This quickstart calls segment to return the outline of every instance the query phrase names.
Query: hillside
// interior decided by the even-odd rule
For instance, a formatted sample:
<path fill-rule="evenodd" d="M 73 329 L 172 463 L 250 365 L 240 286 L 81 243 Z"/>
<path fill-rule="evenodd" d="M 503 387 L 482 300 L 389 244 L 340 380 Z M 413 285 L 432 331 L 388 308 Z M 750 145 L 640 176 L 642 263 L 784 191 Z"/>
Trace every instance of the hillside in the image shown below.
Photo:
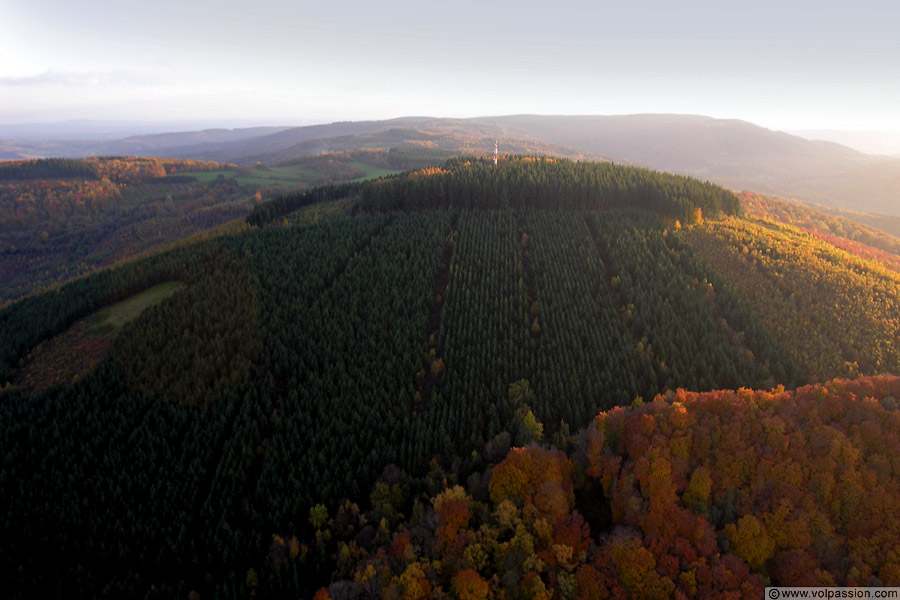
<path fill-rule="evenodd" d="M 900 378 L 869 378 L 855 381 L 840 380 L 796 390 L 691 392 L 680 390 L 639 406 L 614 409 L 597 415 L 580 440 L 571 440 L 561 451 L 538 447 L 514 448 L 491 469 L 473 475 L 464 485 L 440 485 L 415 504 L 409 517 L 396 513 L 395 503 L 403 494 L 387 473 L 372 491 L 373 507 L 363 513 L 347 505 L 339 507 L 332 521 L 316 519 L 316 543 L 303 556 L 288 549 L 298 538 L 273 534 L 263 589 L 269 591 L 317 554 L 333 556 L 337 565 L 336 582 L 317 591 L 316 599 L 347 597 L 429 597 L 430 590 L 451 590 L 460 598 L 517 596 L 593 598 L 760 598 L 766 586 L 883 586 L 900 579 L 900 563 L 892 545 L 900 535 L 894 515 L 899 509 L 897 475 L 891 476 L 900 425 L 897 406 Z M 380 539 L 364 548 L 356 544 L 366 524 L 381 519 Z M 435 469 L 434 478 L 447 474 Z"/>
<path fill-rule="evenodd" d="M 235 231 L 243 227 L 243 219 L 257 202 L 294 190 L 341 181 L 360 180 L 399 172 L 388 163 L 419 164 L 419 156 L 373 151 L 304 157 L 271 167 L 242 168 L 226 163 L 145 157 L 101 157 L 82 160 L 54 159 L 0 162 L 0 302 L 12 300 L 150 251 L 223 230 Z"/>
<path fill-rule="evenodd" d="M 149 249 L 175 242 L 183 238 L 243 217 L 249 210 L 256 190 L 242 188 L 233 181 L 199 180 L 229 166 L 206 162 L 127 157 L 106 157 L 81 161 L 52 159 L 0 163 L 0 300 L 10 300 L 134 256 Z"/>
<path fill-rule="evenodd" d="M 821 381 L 832 375 L 856 376 L 860 373 L 900 372 L 900 364 L 893 359 L 884 362 L 900 339 L 900 290 L 896 271 L 860 258 L 796 229 L 767 223 L 755 224 L 733 218 L 717 223 L 707 223 L 684 234 L 693 249 L 720 277 L 726 277 L 727 284 L 753 311 L 780 342 L 790 349 L 796 361 L 811 381 Z M 815 331 L 817 335 L 800 342 L 796 336 L 807 336 L 809 331 Z M 857 317 L 868 324 L 854 323 Z"/>
<path fill-rule="evenodd" d="M 252 230 L 184 245 L 97 273 L 0 309 L 0 447 L 0 530 L 3 585 L 15 598 L 52 585 L 51 595 L 94 597 L 309 597 L 333 578 L 352 577 L 360 585 L 391 585 L 387 553 L 395 553 L 410 581 L 444 585 L 465 570 L 508 590 L 605 581 L 639 557 L 633 581 L 653 577 L 663 589 L 740 589 L 740 582 L 794 581 L 797 571 L 828 573 L 838 583 L 880 580 L 897 585 L 896 561 L 879 550 L 897 542 L 893 528 L 877 539 L 871 531 L 870 506 L 851 519 L 857 489 L 877 489 L 870 500 L 894 498 L 898 477 L 875 440 L 896 437 L 896 379 L 878 377 L 848 386 L 783 391 L 837 377 L 900 374 L 900 275 L 785 226 L 744 219 L 738 198 L 726 189 L 690 178 L 619 165 L 505 156 L 498 166 L 472 157 L 373 181 L 323 186 L 261 204 L 247 217 Z M 760 482 L 789 478 L 801 492 L 809 489 L 791 465 L 829 460 L 832 492 L 847 508 L 814 520 L 817 487 L 781 510 L 782 488 L 760 497 Z M 530 455 L 560 487 L 519 481 L 508 465 Z M 433 573 L 424 544 L 431 532 L 441 541 L 431 549 L 451 561 Z M 471 523 L 512 528 L 510 534 L 463 533 Z M 807 534 L 793 545 L 778 534 L 784 520 Z M 550 449 L 509 450 L 532 444 L 554 445 L 572 455 L 564 460 Z M 757 549 L 752 542 L 761 521 L 772 535 Z M 831 526 L 845 545 L 820 548 Z M 794 398 L 812 415 L 789 413 Z M 705 427 L 684 430 L 692 417 Z M 756 447 L 765 427 L 767 447 Z M 773 390 L 752 395 L 742 387 Z M 526 544 L 507 561 L 509 548 Z M 684 456 L 697 447 L 696 464 Z M 741 420 L 720 418 L 737 410 Z"/>
<path fill-rule="evenodd" d="M 789 201 L 744 191 L 738 194 L 745 212 L 749 216 L 794 226 L 853 254 L 878 261 L 895 271 L 900 268 L 900 218 L 895 218 L 842 211 L 832 209 L 827 212 L 795 201 Z"/>

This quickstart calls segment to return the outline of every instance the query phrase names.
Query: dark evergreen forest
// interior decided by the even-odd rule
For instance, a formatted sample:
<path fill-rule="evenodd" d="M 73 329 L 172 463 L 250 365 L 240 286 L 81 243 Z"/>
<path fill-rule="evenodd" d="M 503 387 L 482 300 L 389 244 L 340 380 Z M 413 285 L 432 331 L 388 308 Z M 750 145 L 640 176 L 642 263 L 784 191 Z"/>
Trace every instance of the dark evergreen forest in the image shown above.
<path fill-rule="evenodd" d="M 312 551 L 257 586 L 248 586 L 250 568 L 260 575 L 273 534 L 312 536 L 310 509 L 319 504 L 334 508 L 344 498 L 366 504 L 371 486 L 391 463 L 403 471 L 407 494 L 421 490 L 437 465 L 460 474 L 475 472 L 505 454 L 512 433 L 527 441 L 567 440 L 599 412 L 678 388 L 697 390 L 801 384 L 804 379 L 793 358 L 719 274 L 708 268 L 682 237 L 679 222 L 737 213 L 740 205 L 728 190 L 686 178 L 612 165 L 520 158 L 494 167 L 483 161 L 452 160 L 443 167 L 368 183 L 324 188 L 258 206 L 247 220 L 259 227 L 311 202 L 350 195 L 356 198 L 356 215 L 303 226 L 275 225 L 180 248 L 80 279 L 56 291 L 29 297 L 0 310 L 0 383 L 11 381 L 31 349 L 100 309 L 162 282 L 182 282 L 182 289 L 122 327 L 100 365 L 71 384 L 34 394 L 8 385 L 0 397 L 0 528 L 3 586 L 14 598 L 40 593 L 65 597 L 165 597 L 242 598 L 250 589 L 276 597 L 310 597 L 334 567 Z M 527 408 L 510 398 L 510 385 L 528 380 Z"/>
<path fill-rule="evenodd" d="M 691 178 L 610 163 L 575 162 L 565 159 L 521 157 L 504 157 L 495 168 L 490 160 L 463 157 L 450 159 L 443 166 L 408 172 L 404 175 L 367 182 L 318 187 L 303 193 L 285 196 L 255 207 L 247 219 L 251 225 L 262 225 L 309 204 L 341 197 L 358 196 L 355 208 L 360 212 L 435 209 L 487 209 L 520 208 L 602 210 L 618 208 L 638 208 L 676 219 L 695 219 L 698 211 L 710 217 L 722 214 L 735 215 L 741 211 L 736 195 L 721 187 Z"/>

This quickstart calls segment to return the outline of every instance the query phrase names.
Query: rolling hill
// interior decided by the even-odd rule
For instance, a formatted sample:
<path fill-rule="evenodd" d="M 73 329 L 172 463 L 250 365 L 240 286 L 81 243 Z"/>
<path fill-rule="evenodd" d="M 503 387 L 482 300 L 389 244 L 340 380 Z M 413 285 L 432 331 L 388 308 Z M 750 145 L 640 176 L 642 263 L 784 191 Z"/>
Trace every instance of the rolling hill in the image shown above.
<path fill-rule="evenodd" d="M 190 123 L 173 124 L 157 123 L 148 124 L 111 121 L 68 121 L 59 123 L 46 123 L 11 125 L 0 125 L 0 160 L 17 160 L 52 157 L 79 158 L 90 156 L 129 155 L 161 155 L 155 150 L 176 148 L 184 146 L 242 140 L 266 135 L 289 128 L 285 127 L 207 128 L 193 131 Z"/>
<path fill-rule="evenodd" d="M 813 141 L 741 121 L 688 115 L 642 114 L 615 116 L 564 116 L 524 115 L 456 119 L 421 117 L 406 117 L 382 121 L 344 122 L 303 127 L 218 130 L 176 134 L 155 134 L 80 146 L 44 141 L 29 149 L 28 144 L 14 139 L 5 142 L 10 157 L 25 155 L 78 157 L 88 155 L 149 154 L 252 165 L 258 161 L 271 166 L 294 158 L 325 152 L 344 152 L 370 148 L 385 149 L 410 147 L 444 151 L 454 154 L 484 155 L 492 150 L 494 140 L 500 140 L 504 154 L 544 154 L 578 159 L 609 160 L 700 177 L 736 189 L 747 189 L 845 210 L 900 217 L 900 158 L 865 154 L 831 142 Z"/>
<path fill-rule="evenodd" d="M 390 165 L 396 161 L 402 169 L 419 163 L 421 157 L 395 152 L 365 151 L 301 157 L 277 166 L 242 168 L 232 164 L 190 160 L 111 156 L 83 159 L 46 159 L 0 162 L 0 302 L 10 301 L 135 256 L 200 236 L 213 235 L 222 228 L 231 232 L 243 227 L 243 219 L 256 203 L 296 189 L 342 181 L 361 180 L 399 172 Z"/>
<path fill-rule="evenodd" d="M 876 441 L 896 437 L 896 374 L 900 372 L 900 275 L 879 263 L 849 253 L 790 225 L 744 217 L 740 200 L 729 190 L 692 178 L 608 163 L 578 163 L 559 158 L 505 157 L 496 168 L 487 160 L 467 157 L 377 180 L 319 187 L 258 205 L 247 218 L 251 230 L 173 248 L 20 300 L 0 311 L 0 447 L 0 535 L 3 587 L 19 598 L 42 586 L 57 595 L 92 597 L 308 597 L 335 578 L 349 598 L 384 588 L 413 597 L 430 585 L 489 585 L 510 594 L 556 587 L 651 580 L 663 591 L 720 590 L 800 581 L 798 573 L 814 573 L 819 581 L 900 583 L 895 560 L 880 550 L 898 542 L 896 528 L 886 527 L 879 539 L 867 528 L 878 501 L 897 497 L 895 462 Z M 808 483 L 797 466 L 816 462 L 827 474 Z M 470 522 L 488 527 L 466 535 Z"/>
<path fill-rule="evenodd" d="M 505 153 L 538 153 L 575 158 L 606 159 L 697 176 L 737 189 L 747 189 L 859 212 L 900 216 L 900 160 L 890 157 L 868 155 L 831 142 L 812 141 L 745 122 L 688 115 L 646 115 L 612 116 L 552 116 L 530 115 L 453 119 L 410 117 L 384 121 L 350 122 L 291 128 L 250 137 L 251 130 L 229 134 L 240 139 L 226 140 L 200 134 L 137 137 L 96 148 L 107 154 L 149 150 L 160 156 L 173 156 L 249 164 L 260 161 L 270 165 L 298 156 L 333 151 L 410 146 L 444 149 L 458 154 L 490 152 L 494 140 L 498 138 Z"/>

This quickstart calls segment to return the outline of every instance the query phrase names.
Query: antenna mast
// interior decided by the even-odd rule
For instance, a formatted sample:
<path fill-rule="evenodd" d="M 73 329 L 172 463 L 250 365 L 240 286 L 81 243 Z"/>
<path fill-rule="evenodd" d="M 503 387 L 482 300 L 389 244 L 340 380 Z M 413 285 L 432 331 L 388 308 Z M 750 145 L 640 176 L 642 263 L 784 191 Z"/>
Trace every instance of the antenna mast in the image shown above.
<path fill-rule="evenodd" d="M 495 168 L 496 167 L 498 163 L 498 142 L 499 141 L 495 140 L 494 157 L 493 161 L 494 163 Z"/>

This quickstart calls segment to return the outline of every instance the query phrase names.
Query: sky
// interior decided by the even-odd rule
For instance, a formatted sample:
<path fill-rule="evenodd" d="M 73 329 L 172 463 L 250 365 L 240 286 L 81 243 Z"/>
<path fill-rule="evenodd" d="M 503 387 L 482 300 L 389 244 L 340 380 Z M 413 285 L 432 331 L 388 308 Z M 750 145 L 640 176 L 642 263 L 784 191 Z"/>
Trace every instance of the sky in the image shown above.
<path fill-rule="evenodd" d="M 900 3 L 805 1 L 569 1 L 541 2 L 494 0 L 442 2 L 409 1 L 165 0 L 138 3 L 104 0 L 0 0 L 0 125 L 96 118 L 137 121 L 239 120 L 244 123 L 290 125 L 409 116 L 466 117 L 512 114 L 591 114 L 682 113 L 744 119 L 772 129 L 900 131 Z"/>

